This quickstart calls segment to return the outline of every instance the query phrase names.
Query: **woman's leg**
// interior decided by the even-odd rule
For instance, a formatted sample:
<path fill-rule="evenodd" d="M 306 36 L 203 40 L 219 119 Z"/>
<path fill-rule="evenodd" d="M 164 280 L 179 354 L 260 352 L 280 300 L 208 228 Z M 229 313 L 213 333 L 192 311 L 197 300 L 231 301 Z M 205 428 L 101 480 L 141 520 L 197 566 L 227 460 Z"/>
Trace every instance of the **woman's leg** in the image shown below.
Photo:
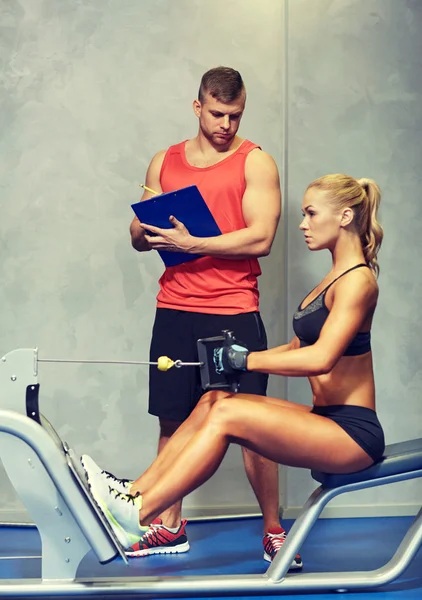
<path fill-rule="evenodd" d="M 133 496 L 137 493 L 143 494 L 146 490 L 150 489 L 161 475 L 173 465 L 177 456 L 196 433 L 204 424 L 212 407 L 217 400 L 236 398 L 236 396 L 229 392 L 219 391 L 213 391 L 204 394 L 191 414 L 181 425 L 168 441 L 157 457 L 147 470 L 136 480 L 132 484 L 130 492 Z M 243 398 L 252 398 L 264 404 L 273 404 L 277 406 L 307 412 L 311 411 L 311 407 L 297 404 L 284 400 L 274 398 L 244 394 Z"/>
<path fill-rule="evenodd" d="M 225 394 L 221 392 L 210 392 L 204 394 L 188 418 L 180 425 L 167 442 L 154 461 L 150 466 L 138 479 L 134 481 L 131 487 L 131 494 L 142 493 L 147 489 L 151 487 L 160 476 L 164 472 L 174 464 L 175 458 L 204 423 L 212 406 L 218 398 L 224 397 Z"/>
<path fill-rule="evenodd" d="M 230 397 L 225 397 L 214 403 L 203 425 L 179 453 L 169 469 L 142 495 L 142 508 L 140 512 L 140 518 L 142 525 L 148 523 L 163 510 L 177 500 L 184 497 L 212 476 L 220 464 L 231 442 L 244 446 L 274 461 L 285 465 L 301 467 L 335 473 L 346 473 L 360 470 L 369 466 L 373 461 L 343 429 L 331 420 L 309 412 L 309 408 L 303 410 L 287 409 L 285 405 L 269 401 L 263 402 L 261 397 L 238 395 Z"/>

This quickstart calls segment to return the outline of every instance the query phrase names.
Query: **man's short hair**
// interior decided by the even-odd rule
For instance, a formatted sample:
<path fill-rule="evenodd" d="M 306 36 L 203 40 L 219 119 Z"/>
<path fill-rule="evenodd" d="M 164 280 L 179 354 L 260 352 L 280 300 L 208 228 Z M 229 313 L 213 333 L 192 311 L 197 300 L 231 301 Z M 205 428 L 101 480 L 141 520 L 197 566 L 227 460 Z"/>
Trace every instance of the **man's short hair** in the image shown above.
<path fill-rule="evenodd" d="M 241 76 L 239 72 L 231 68 L 221 66 L 208 70 L 202 77 L 198 95 L 198 99 L 201 103 L 204 102 L 206 94 L 210 94 L 214 98 L 223 103 L 230 103 L 238 99 L 243 93 L 246 97 L 245 87 Z"/>

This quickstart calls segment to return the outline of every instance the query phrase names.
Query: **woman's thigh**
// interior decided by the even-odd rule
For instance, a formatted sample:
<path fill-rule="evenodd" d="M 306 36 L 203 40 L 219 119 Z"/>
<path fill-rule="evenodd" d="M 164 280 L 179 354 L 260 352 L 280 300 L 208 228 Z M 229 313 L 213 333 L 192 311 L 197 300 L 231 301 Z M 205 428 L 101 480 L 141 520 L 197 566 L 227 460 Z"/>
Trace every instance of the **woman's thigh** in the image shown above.
<path fill-rule="evenodd" d="M 216 420 L 223 433 L 232 441 L 255 451 L 280 464 L 319 470 L 330 473 L 344 473 L 358 471 L 371 465 L 373 461 L 355 441 L 337 424 L 328 418 L 313 414 L 310 407 L 300 407 L 287 402 L 281 404 L 275 399 L 267 398 L 263 401 L 252 396 L 239 394 L 235 396 L 222 398 L 213 408 L 210 418 Z"/>
<path fill-rule="evenodd" d="M 242 399 L 253 400 L 262 404 L 276 405 L 277 406 L 309 413 L 312 409 L 312 406 L 297 404 L 287 400 L 271 397 L 252 394 L 238 394 L 226 391 L 212 391 L 204 394 L 199 401 L 197 406 L 201 405 L 202 408 L 205 404 L 210 407 L 214 405 L 216 401 L 224 399 Z"/>

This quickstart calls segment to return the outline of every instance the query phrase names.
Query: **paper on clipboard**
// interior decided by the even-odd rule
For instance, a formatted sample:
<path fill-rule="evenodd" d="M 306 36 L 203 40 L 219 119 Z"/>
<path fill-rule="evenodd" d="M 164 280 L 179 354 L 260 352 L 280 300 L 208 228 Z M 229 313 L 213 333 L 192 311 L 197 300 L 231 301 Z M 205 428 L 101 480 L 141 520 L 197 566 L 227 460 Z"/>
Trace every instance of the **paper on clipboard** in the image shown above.
<path fill-rule="evenodd" d="M 212 237 L 221 235 L 221 232 L 197 187 L 193 185 L 188 187 L 155 196 L 149 199 L 130 205 L 140 221 L 144 223 L 167 229 L 172 228 L 169 218 L 172 214 L 186 226 L 190 234 L 196 237 Z M 203 255 L 159 250 L 159 254 L 166 266 L 173 266 L 197 259 Z"/>

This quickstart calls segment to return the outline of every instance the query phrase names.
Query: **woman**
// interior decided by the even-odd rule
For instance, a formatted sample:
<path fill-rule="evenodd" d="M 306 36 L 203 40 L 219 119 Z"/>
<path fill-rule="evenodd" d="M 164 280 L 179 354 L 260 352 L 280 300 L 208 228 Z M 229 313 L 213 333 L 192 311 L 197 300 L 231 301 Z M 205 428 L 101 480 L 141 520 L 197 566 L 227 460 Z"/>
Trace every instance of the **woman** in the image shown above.
<path fill-rule="evenodd" d="M 294 337 L 290 343 L 266 351 L 249 353 L 247 349 L 236 344 L 219 350 L 215 356 L 216 371 L 232 372 L 238 369 L 297 377 L 308 377 L 313 395 L 313 407 L 298 405 L 289 401 L 239 393 L 211 392 L 205 394 L 192 414 L 177 431 L 149 469 L 131 486 L 109 475 L 109 486 L 99 485 L 101 475 L 89 477 L 93 494 L 124 546 L 142 535 L 142 527 L 147 526 L 165 509 L 209 479 L 217 469 L 231 442 L 244 446 L 280 464 L 317 470 L 329 473 L 348 473 L 365 469 L 381 458 L 384 448 L 384 434 L 375 412 L 375 391 L 370 336 L 371 325 L 378 298 L 378 270 L 377 255 L 384 233 L 376 218 L 381 192 L 375 181 L 338 174 L 321 177 L 308 186 L 302 204 L 303 221 L 299 226 L 311 251 L 328 249 L 332 256 L 332 268 L 317 287 L 303 300 L 293 318 Z"/>

